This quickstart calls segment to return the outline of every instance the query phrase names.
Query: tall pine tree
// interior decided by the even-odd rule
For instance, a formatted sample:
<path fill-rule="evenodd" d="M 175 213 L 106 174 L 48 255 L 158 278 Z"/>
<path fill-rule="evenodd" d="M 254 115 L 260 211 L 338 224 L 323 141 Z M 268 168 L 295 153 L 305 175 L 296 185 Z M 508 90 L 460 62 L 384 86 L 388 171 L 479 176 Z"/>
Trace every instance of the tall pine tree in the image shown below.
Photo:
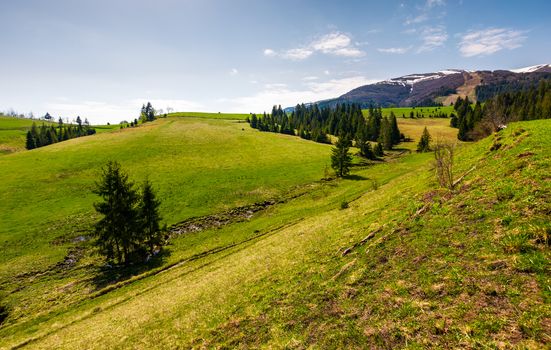
<path fill-rule="evenodd" d="M 349 149 L 352 143 L 347 139 L 343 137 L 338 140 L 333 149 L 332 147 L 331 164 L 332 168 L 335 170 L 337 177 L 343 177 L 349 174 L 352 158 L 349 152 Z"/>

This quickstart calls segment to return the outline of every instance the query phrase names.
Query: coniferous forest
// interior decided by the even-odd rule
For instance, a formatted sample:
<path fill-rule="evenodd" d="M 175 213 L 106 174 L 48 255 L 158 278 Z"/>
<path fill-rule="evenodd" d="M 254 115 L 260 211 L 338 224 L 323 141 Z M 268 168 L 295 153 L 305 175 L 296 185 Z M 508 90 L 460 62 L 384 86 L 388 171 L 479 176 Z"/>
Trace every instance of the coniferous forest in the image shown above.
<path fill-rule="evenodd" d="M 77 125 L 69 124 L 64 124 L 61 118 L 59 120 L 57 125 L 44 125 L 38 126 L 34 123 L 26 135 L 26 148 L 29 150 L 74 138 L 95 134 L 96 130 L 90 126 L 89 122 L 85 118 L 84 124 L 79 116 L 76 120 Z"/>
<path fill-rule="evenodd" d="M 452 117 L 451 122 L 451 126 L 459 129 L 458 134 L 458 139 L 464 141 L 471 141 L 480 139 L 502 128 L 509 122 L 551 118 L 551 81 L 542 81 L 537 85 L 524 90 L 515 92 L 506 92 L 495 96 L 487 100 L 483 106 L 479 101 L 473 107 L 471 101 L 467 98 L 463 99 L 459 98 L 454 105 L 457 115 Z"/>
<path fill-rule="evenodd" d="M 332 135 L 350 140 L 354 140 L 362 155 L 369 158 L 374 158 L 377 152 L 372 152 L 369 142 L 378 142 L 377 148 L 390 149 L 404 139 L 398 128 L 396 117 L 393 113 L 388 117 L 383 117 L 381 108 L 372 106 L 368 109 L 367 117 L 363 114 L 359 104 L 340 104 L 333 108 L 325 107 L 321 108 L 316 104 L 307 106 L 302 104 L 297 106 L 290 113 L 286 112 L 279 106 L 274 106 L 271 114 L 264 114 L 260 116 L 253 114 L 248 120 L 252 128 L 262 131 L 272 132 L 298 136 L 305 139 L 321 143 L 331 143 L 328 135 Z"/>

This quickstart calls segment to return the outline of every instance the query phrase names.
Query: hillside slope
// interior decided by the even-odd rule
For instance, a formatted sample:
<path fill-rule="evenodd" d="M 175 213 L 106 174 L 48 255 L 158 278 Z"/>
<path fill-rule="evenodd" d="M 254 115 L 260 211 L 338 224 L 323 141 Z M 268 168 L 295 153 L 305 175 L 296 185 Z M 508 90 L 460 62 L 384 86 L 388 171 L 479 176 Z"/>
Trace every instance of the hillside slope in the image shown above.
<path fill-rule="evenodd" d="M 337 182 L 319 183 L 302 195 L 255 215 L 250 220 L 200 234 L 235 235 L 239 232 L 255 232 L 254 236 L 181 261 L 162 271 L 92 297 L 79 305 L 0 328 L 0 345 L 8 347 L 23 345 L 33 348 L 186 348 L 191 347 L 254 348 L 263 346 L 277 348 L 415 348 L 430 347 L 453 348 L 520 347 L 541 348 L 550 341 L 549 226 L 551 195 L 550 158 L 551 120 L 511 124 L 505 131 L 475 144 L 462 146 L 457 158 L 456 175 L 474 168 L 453 193 L 438 189 L 434 182 L 431 154 L 413 154 L 383 165 L 357 168 L 351 178 Z M 338 209 L 342 200 L 350 202 L 349 209 Z M 193 234 L 182 238 L 194 241 Z"/>
<path fill-rule="evenodd" d="M 339 103 L 355 103 L 366 107 L 372 104 L 384 107 L 396 106 L 400 107 L 415 106 L 426 106 L 441 103 L 447 106 L 459 97 L 469 97 L 471 101 L 484 101 L 498 93 L 509 91 L 517 91 L 537 84 L 541 79 L 551 79 L 551 65 L 540 65 L 511 71 L 506 70 L 484 71 L 446 70 L 437 72 L 412 74 L 358 87 L 336 98 L 317 102 L 322 106 L 334 106 Z"/>
<path fill-rule="evenodd" d="M 27 131 L 31 129 L 33 123 L 39 126 L 43 124 L 50 125 L 58 125 L 54 122 L 48 122 L 41 120 L 30 119 L 5 116 L 0 114 L 0 156 L 4 154 L 8 154 L 25 150 L 25 139 Z M 105 125 L 101 126 L 93 126 L 97 133 L 107 132 L 119 128 L 119 125 Z"/>

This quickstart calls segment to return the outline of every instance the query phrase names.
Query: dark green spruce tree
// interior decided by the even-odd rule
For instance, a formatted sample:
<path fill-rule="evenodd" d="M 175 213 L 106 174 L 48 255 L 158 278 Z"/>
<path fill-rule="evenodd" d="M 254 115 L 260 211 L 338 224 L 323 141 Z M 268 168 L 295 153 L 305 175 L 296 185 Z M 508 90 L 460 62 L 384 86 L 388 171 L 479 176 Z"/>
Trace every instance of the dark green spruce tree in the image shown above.
<path fill-rule="evenodd" d="M 392 131 L 391 123 L 389 122 L 388 118 L 384 117 L 382 121 L 381 126 L 379 138 L 379 141 L 383 146 L 386 150 L 391 150 L 393 146 Z"/>
<path fill-rule="evenodd" d="M 162 233 L 160 226 L 161 217 L 159 211 L 160 202 L 156 197 L 150 181 L 146 179 L 143 184 L 141 196 L 141 200 L 139 206 L 139 214 L 141 222 L 141 230 L 143 233 L 143 238 L 144 242 L 147 247 L 149 254 L 153 255 L 156 247 L 162 247 Z"/>
<path fill-rule="evenodd" d="M 126 264 L 130 262 L 131 256 L 139 240 L 138 233 L 140 227 L 138 219 L 138 205 L 139 196 L 128 176 L 121 168 L 119 163 L 110 161 L 104 168 L 100 179 L 97 183 L 94 192 L 102 198 L 102 201 L 94 204 L 96 211 L 103 216 L 95 226 L 95 232 L 96 242 L 101 252 L 108 260 Z"/>
<path fill-rule="evenodd" d="M 419 142 L 417 145 L 417 152 L 428 152 L 430 151 L 430 147 L 431 137 L 428 131 L 427 127 L 425 127 Z"/>
<path fill-rule="evenodd" d="M 351 144 L 350 140 L 344 138 L 340 138 L 332 149 L 331 162 L 331 166 L 335 171 L 337 177 L 343 177 L 349 174 L 351 164 L 352 160 L 352 156 L 350 155 L 349 150 Z"/>

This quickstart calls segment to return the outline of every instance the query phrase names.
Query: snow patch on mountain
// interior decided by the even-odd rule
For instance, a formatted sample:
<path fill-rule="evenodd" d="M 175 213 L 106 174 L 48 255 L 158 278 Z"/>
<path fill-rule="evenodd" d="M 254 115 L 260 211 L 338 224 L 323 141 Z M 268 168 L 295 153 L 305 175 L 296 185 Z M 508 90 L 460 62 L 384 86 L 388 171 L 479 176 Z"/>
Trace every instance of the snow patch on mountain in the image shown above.
<path fill-rule="evenodd" d="M 549 64 L 541 64 L 539 65 L 538 65 L 526 67 L 515 69 L 510 70 L 511 72 L 518 73 L 527 73 L 534 72 L 543 68 L 547 67 L 551 67 Z"/>
<path fill-rule="evenodd" d="M 379 84 L 399 85 L 406 86 L 413 86 L 413 85 L 423 81 L 438 79 L 448 75 L 456 74 L 460 74 L 464 71 L 459 70 L 450 69 L 444 70 L 433 73 L 414 74 L 406 75 L 401 77 L 383 81 L 378 83 Z"/>

